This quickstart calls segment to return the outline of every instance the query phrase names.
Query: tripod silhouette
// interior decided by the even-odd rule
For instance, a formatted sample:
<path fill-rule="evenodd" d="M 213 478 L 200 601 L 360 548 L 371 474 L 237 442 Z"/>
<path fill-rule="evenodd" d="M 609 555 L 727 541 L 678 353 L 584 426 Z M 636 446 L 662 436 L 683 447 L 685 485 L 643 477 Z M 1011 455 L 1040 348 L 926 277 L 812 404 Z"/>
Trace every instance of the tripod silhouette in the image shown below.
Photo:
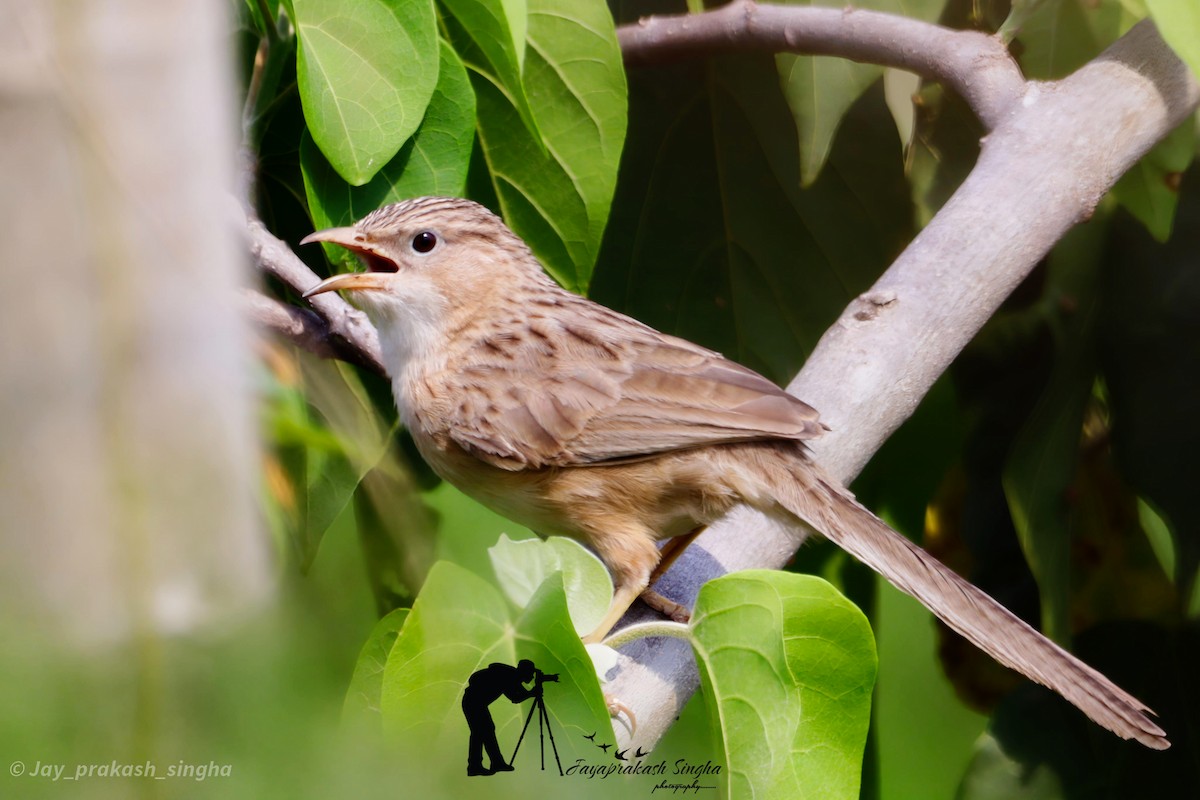
<path fill-rule="evenodd" d="M 541 762 L 541 769 L 545 771 L 545 755 L 544 751 L 545 739 L 548 736 L 560 776 L 564 775 L 554 739 L 549 716 L 544 702 L 542 688 L 542 677 L 540 673 L 536 678 L 534 700 L 512 756 L 509 760 L 510 765 L 514 762 L 523 740 L 533 718 L 536 712 L 539 723 L 539 739 Z"/>

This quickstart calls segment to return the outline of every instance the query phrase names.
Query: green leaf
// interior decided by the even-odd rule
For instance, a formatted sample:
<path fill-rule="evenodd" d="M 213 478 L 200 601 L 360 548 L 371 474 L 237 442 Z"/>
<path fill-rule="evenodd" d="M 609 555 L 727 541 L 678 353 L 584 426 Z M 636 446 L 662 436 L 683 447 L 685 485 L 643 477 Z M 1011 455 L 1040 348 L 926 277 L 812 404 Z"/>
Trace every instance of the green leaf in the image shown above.
<path fill-rule="evenodd" d="M 495 662 L 515 665 L 521 658 L 531 659 L 539 670 L 559 675 L 559 682 L 546 684 L 544 697 L 563 766 L 595 750 L 582 736 L 610 726 L 591 661 L 569 619 L 561 580 L 554 575 L 538 589 L 527 607 L 516 616 L 499 591 L 473 573 L 447 562 L 435 564 L 396 642 L 385 667 L 381 697 L 384 729 L 404 752 L 421 754 L 423 770 L 432 777 L 452 781 L 461 777 L 469 738 L 461 707 L 462 692 L 474 672 Z M 502 698 L 489 708 L 506 758 L 515 745 L 529 709 L 527 703 L 516 707 Z M 533 746 L 521 749 L 517 769 L 536 769 L 537 758 L 536 739 Z"/>
<path fill-rule="evenodd" d="M 1200 301 L 1200 283 L 1197 279 L 1196 254 L 1200 249 L 1200 194 L 1187 190 L 1182 194 L 1173 236 L 1164 244 L 1153 241 L 1141 225 L 1119 215 L 1114 219 L 1114 233 L 1105 250 L 1105 304 L 1102 330 L 1104 378 L 1111 410 L 1113 452 L 1125 481 L 1166 521 L 1174 541 L 1174 579 L 1176 587 L 1188 598 L 1200 581 L 1200 506 L 1195 501 L 1195 470 L 1188 468 L 1200 446 L 1200 427 L 1195 424 L 1195 398 L 1200 395 L 1200 333 L 1194 312 Z M 1195 188 L 1200 171 L 1193 165 L 1183 184 Z"/>
<path fill-rule="evenodd" d="M 307 134 L 301 141 L 300 162 L 314 226 L 318 228 L 348 225 L 381 206 L 404 199 L 426 195 L 460 196 L 464 191 L 474 133 L 475 99 L 465 68 L 447 43 L 441 42 L 441 63 L 437 85 L 420 126 L 395 156 L 365 186 L 350 186 L 338 175 Z M 331 259 L 347 262 L 354 258 L 345 248 L 329 246 L 325 249 Z"/>
<path fill-rule="evenodd" d="M 574 540 L 562 537 L 551 537 L 545 541 L 535 538 L 515 541 L 502 534 L 499 541 L 489 551 L 493 567 L 501 586 L 511 601 L 519 607 L 525 607 L 539 586 L 553 573 L 561 572 L 570 613 L 577 633 L 582 636 L 591 632 L 601 622 L 611 603 L 613 592 L 612 581 L 607 570 L 597 557 Z"/>
<path fill-rule="evenodd" d="M 713 723 L 721 731 L 731 797 L 782 797 L 857 798 L 877 663 L 873 636 L 863 613 L 826 582 L 812 576 L 755 569 L 712 580 L 701 589 L 692 619 L 693 639 L 703 687 Z"/>
<path fill-rule="evenodd" d="M 1159 513 L 1152 508 L 1144 499 L 1138 498 L 1137 503 L 1138 520 L 1165 574 L 1174 581 L 1176 574 L 1175 565 L 1176 559 L 1174 538 L 1166 522 Z"/>
<path fill-rule="evenodd" d="M 978 159 L 980 141 L 986 132 L 973 111 L 958 93 L 947 90 L 939 84 L 925 82 L 921 88 L 918 99 L 917 128 L 910 151 L 907 172 L 916 209 L 917 225 L 924 228 L 968 176 Z"/>
<path fill-rule="evenodd" d="M 276 24 L 278 17 L 278 6 L 279 0 L 267 0 L 265 5 L 271 16 L 270 20 L 264 20 L 261 11 L 259 0 L 245 0 L 250 18 L 258 33 L 266 35 L 269 28 L 273 30 Z"/>
<path fill-rule="evenodd" d="M 1077 476 L 1084 416 L 1098 369 L 1095 337 L 1100 303 L 1097 265 L 1107 228 L 1099 222 L 1074 228 L 1055 249 L 1049 258 L 1049 275 L 1039 316 L 1053 338 L 1053 365 L 1043 392 L 1014 442 L 1004 466 L 1003 485 L 1017 535 L 1039 588 L 1043 627 L 1049 637 L 1064 644 L 1070 640 L 1070 569 L 1072 508 L 1066 500 Z"/>
<path fill-rule="evenodd" d="M 1142 17 L 1128 7 L 1126 0 L 1061 0 L 1039 5 L 1024 19 L 1018 38 L 1021 44 L 1019 59 L 1023 71 L 1028 78 L 1039 80 L 1060 79 L 1080 68 L 1131 28 Z"/>
<path fill-rule="evenodd" d="M 1190 116 L 1149 152 L 1117 182 L 1113 189 L 1113 196 L 1143 224 L 1155 239 L 1163 243 L 1170 237 L 1178 203 L 1180 179 L 1195 155 L 1195 118 Z"/>
<path fill-rule="evenodd" d="M 903 150 L 907 154 L 912 146 L 916 133 L 916 116 L 914 99 L 920 91 L 922 79 L 919 75 L 903 70 L 892 68 L 885 68 L 884 75 L 885 99 L 895 124 Z"/>
<path fill-rule="evenodd" d="M 495 76 L 510 98 L 528 114 L 528 105 L 521 79 L 525 57 L 528 22 L 528 10 L 525 0 L 442 0 L 442 4 L 458 23 L 462 32 L 474 42 L 475 48 L 464 48 L 464 58 L 475 69 Z"/>
<path fill-rule="evenodd" d="M 360 652 L 344 702 L 343 718 L 355 717 L 378 720 L 374 715 L 380 713 L 380 707 L 384 670 L 393 646 L 409 615 L 410 609 L 398 607 L 377 622 Z"/>
<path fill-rule="evenodd" d="M 303 519 L 298 542 L 300 549 L 300 570 L 305 573 L 311 568 L 325 532 L 334 522 L 349 502 L 362 476 L 353 463 L 344 454 L 309 450 Z"/>
<path fill-rule="evenodd" d="M 893 798 L 957 798 L 955 791 L 971 755 L 973 744 L 984 730 L 989 718 L 965 705 L 958 689 L 947 677 L 939 640 L 946 632 L 921 603 L 880 577 L 874 578 L 878 593 L 872 608 L 871 623 L 876 633 L 879 668 L 872 711 L 872 748 L 877 753 L 878 769 Z M 864 797 L 868 795 L 868 778 L 864 775 Z"/>
<path fill-rule="evenodd" d="M 541 142 L 521 123 L 519 108 L 503 89 L 503 80 L 473 65 L 481 146 L 505 220 L 529 245 L 560 284 L 579 291 L 588 285 L 610 210 L 626 128 L 626 83 L 612 20 L 606 5 L 598 0 L 573 3 L 568 6 L 549 0 L 531 0 L 523 83 L 527 96 L 537 99 L 532 109 Z"/>
<path fill-rule="evenodd" d="M 298 85 L 307 124 L 317 145 L 340 175 L 352 185 L 363 185 L 388 163 L 419 126 L 438 80 L 439 50 L 432 0 L 294 0 L 296 34 L 298 41 Z"/>
<path fill-rule="evenodd" d="M 834 137 L 847 111 L 863 92 L 884 74 L 884 67 L 857 63 L 841 58 L 817 56 L 801 56 L 785 53 L 775 56 L 781 87 L 795 121 L 800 143 L 800 178 L 803 186 L 810 186 L 818 176 L 829 155 Z M 946 0 L 863 0 L 854 7 L 894 13 L 902 16 L 933 22 L 940 16 Z M 823 5 L 805 0 L 791 0 L 788 5 Z"/>
<path fill-rule="evenodd" d="M 505 79 L 504 84 L 508 87 L 519 87 L 521 71 L 525 56 L 528 9 L 524 0 L 442 0 L 442 4 L 457 20 L 464 30 L 473 40 L 493 70 Z"/>
<path fill-rule="evenodd" d="M 504 534 L 516 539 L 536 537 L 534 533 L 504 517 L 464 494 L 448 481 L 443 481 L 423 497 L 439 518 L 440 529 L 454 534 L 436 537 L 437 559 L 451 562 L 481 575 L 492 575 L 492 567 L 488 551 Z"/>
<path fill-rule="evenodd" d="M 308 449 L 307 509 L 304 515 L 302 537 L 302 569 L 311 565 L 324 532 L 348 504 L 363 476 L 383 459 L 388 449 L 390 430 L 382 421 L 353 368 L 343 363 L 320 359 L 299 350 L 299 358 L 308 400 L 320 413 L 338 445 L 338 450 Z"/>
<path fill-rule="evenodd" d="M 409 605 L 434 559 L 435 534 L 438 529 L 436 514 L 426 504 L 408 467 L 392 448 L 378 466 L 363 475 L 353 494 L 355 519 L 368 579 L 376 600 L 377 609 L 382 613 L 400 606 Z"/>
<path fill-rule="evenodd" d="M 996 34 L 1000 38 L 1007 44 L 1020 32 L 1026 21 L 1036 13 L 1043 6 L 1048 4 L 1054 5 L 1062 0 L 1012 0 L 1009 13 Z"/>
<path fill-rule="evenodd" d="M 792 112 L 800 139 L 800 178 L 803 186 L 810 186 L 816 179 L 829 154 L 834 136 L 845 113 L 862 92 L 883 74 L 883 67 L 856 63 L 838 58 L 778 54 L 776 60 L 784 95 Z"/>
<path fill-rule="evenodd" d="M 1197 78 L 1200 79 L 1200 5 L 1192 0 L 1146 0 L 1149 12 L 1164 40 L 1189 67 Z"/>

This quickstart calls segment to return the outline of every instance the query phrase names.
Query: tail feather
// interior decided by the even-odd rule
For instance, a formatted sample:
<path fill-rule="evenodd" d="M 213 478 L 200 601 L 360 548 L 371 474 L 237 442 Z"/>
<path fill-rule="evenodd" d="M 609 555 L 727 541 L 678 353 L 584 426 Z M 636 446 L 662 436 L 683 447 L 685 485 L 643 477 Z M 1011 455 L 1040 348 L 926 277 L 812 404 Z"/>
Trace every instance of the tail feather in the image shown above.
<path fill-rule="evenodd" d="M 883 522 L 809 462 L 795 474 L 770 476 L 776 502 L 930 609 L 937 617 L 996 660 L 1062 695 L 1098 724 L 1127 739 L 1134 739 L 1155 750 L 1170 747 L 1163 730 L 1146 714 L 1154 714 L 1144 704 L 1050 640 Z"/>

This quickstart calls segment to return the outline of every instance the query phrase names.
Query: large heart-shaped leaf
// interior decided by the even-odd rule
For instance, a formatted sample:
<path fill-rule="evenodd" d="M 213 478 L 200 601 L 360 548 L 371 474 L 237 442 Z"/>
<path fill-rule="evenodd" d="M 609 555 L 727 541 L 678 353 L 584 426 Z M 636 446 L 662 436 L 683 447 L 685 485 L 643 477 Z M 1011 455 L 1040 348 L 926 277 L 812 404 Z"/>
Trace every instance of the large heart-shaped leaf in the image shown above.
<path fill-rule="evenodd" d="M 561 579 L 556 575 L 545 581 L 524 609 L 516 614 L 498 590 L 474 574 L 447 561 L 435 564 L 392 649 L 384 669 L 381 696 L 384 730 L 401 751 L 419 759 L 427 778 L 450 782 L 461 780 L 468 744 L 468 729 L 460 706 L 464 690 L 473 673 L 494 662 L 515 665 L 526 657 L 541 671 L 558 675 L 557 682 L 546 684 L 545 695 L 550 727 L 555 733 L 558 757 L 565 766 L 594 753 L 594 746 L 582 737 L 608 727 L 607 715 L 591 661 L 569 619 Z M 500 743 L 509 751 L 518 740 L 529 704 L 517 706 L 501 698 L 490 709 Z M 520 764 L 536 763 L 536 756 L 522 751 Z M 445 754 L 444 761 L 432 761 L 420 754 Z"/>
<path fill-rule="evenodd" d="M 709 582 L 700 591 L 692 619 L 693 641 L 710 716 L 722 736 L 730 797 L 807 798 L 857 798 L 877 662 L 874 641 L 866 616 L 827 582 L 812 576 L 757 569 L 731 574 Z"/>
<path fill-rule="evenodd" d="M 611 603 L 613 592 L 612 579 L 600 559 L 575 541 L 564 537 L 552 537 L 546 540 L 532 538 L 515 541 L 502 534 L 498 542 L 489 551 L 493 567 L 501 586 L 511 601 L 520 607 L 524 607 L 544 580 L 555 572 L 562 572 L 569 610 L 577 633 L 585 636 L 600 624 Z"/>

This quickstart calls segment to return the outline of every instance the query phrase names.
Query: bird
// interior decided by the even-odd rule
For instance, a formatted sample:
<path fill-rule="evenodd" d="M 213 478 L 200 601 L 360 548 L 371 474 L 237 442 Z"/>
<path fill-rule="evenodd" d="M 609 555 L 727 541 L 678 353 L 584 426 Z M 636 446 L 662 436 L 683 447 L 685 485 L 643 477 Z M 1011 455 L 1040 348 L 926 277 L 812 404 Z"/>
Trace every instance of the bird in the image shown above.
<path fill-rule="evenodd" d="M 610 743 L 604 743 L 595 745 L 603 751 L 607 753 L 607 750 L 613 745 Z"/>
<path fill-rule="evenodd" d="M 642 747 L 638 746 L 635 752 L 635 758 L 642 758 L 649 754 L 648 752 L 643 752 Z"/>
<path fill-rule="evenodd" d="M 625 755 L 627 753 L 628 747 L 624 750 L 615 751 L 614 756 L 616 760 L 626 761 L 628 760 Z"/>
<path fill-rule="evenodd" d="M 598 731 L 590 735 L 585 735 L 582 737 L 590 741 L 594 741 Z"/>
<path fill-rule="evenodd" d="M 343 290 L 375 325 L 399 414 L 422 456 L 437 474 L 494 511 L 543 535 L 567 535 L 590 547 L 606 565 L 614 582 L 613 605 L 587 641 L 600 641 L 639 595 L 675 619 L 686 619 L 686 610 L 646 590 L 663 565 L 707 525 L 738 504 L 747 504 L 803 534 L 807 524 L 921 602 L 939 618 L 997 661 L 1060 693 L 1099 725 L 1157 750 L 1170 746 L 1148 707 L 1037 631 L 876 517 L 815 462 L 806 444 L 826 431 L 816 410 L 749 368 L 564 289 L 551 279 L 526 243 L 489 209 L 465 198 L 421 197 L 383 206 L 350 226 L 317 231 L 301 241 L 337 244 L 356 254 L 366 270 L 329 276 L 302 296 Z"/>

